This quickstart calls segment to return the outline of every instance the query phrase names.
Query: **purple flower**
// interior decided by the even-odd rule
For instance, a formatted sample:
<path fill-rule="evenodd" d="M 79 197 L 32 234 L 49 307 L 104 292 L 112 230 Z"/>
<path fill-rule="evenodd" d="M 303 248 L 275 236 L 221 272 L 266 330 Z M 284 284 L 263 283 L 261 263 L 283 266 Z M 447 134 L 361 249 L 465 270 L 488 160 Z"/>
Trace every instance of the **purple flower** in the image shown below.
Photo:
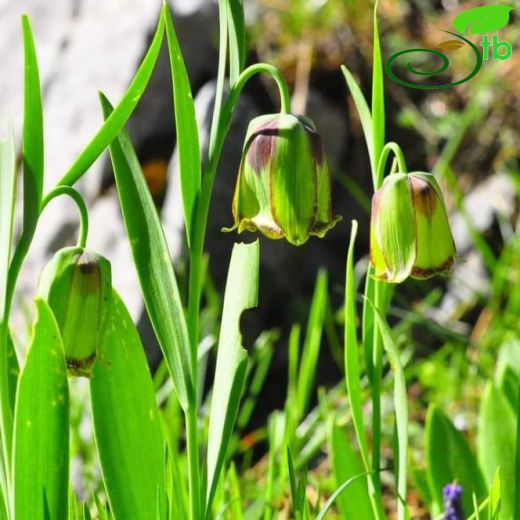
<path fill-rule="evenodd" d="M 464 520 L 464 516 L 461 499 L 462 495 L 462 487 L 458 484 L 454 483 L 450 483 L 443 488 L 444 510 L 444 520 Z"/>

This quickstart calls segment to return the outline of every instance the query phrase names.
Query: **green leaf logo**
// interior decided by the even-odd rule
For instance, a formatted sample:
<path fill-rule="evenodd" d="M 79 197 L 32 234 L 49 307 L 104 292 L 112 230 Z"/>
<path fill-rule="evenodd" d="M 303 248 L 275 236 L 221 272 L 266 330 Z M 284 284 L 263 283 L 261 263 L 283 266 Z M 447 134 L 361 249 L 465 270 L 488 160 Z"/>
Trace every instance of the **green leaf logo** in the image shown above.
<path fill-rule="evenodd" d="M 509 14 L 513 7 L 504 5 L 489 5 L 470 9 L 461 13 L 454 19 L 453 24 L 456 30 L 462 34 L 469 30 L 470 34 L 479 34 L 497 31 L 501 29 L 507 25 L 509 21 Z"/>

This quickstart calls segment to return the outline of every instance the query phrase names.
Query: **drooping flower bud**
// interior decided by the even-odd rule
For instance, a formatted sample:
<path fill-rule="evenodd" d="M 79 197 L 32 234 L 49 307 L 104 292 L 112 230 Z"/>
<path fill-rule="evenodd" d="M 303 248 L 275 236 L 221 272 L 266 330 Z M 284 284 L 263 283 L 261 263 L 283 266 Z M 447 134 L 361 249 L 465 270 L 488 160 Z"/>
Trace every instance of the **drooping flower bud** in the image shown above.
<path fill-rule="evenodd" d="M 53 312 L 61 333 L 69 374 L 89 377 L 101 340 L 111 296 L 111 267 L 109 261 L 97 254 L 80 247 L 70 247 L 59 250 L 40 274 L 39 295 L 46 300 Z"/>
<path fill-rule="evenodd" d="M 331 218 L 330 176 L 324 154 L 320 136 L 311 120 L 305 117 L 288 114 L 272 114 L 255 118 L 249 125 L 243 150 L 242 159 L 234 195 L 232 208 L 234 219 L 234 226 L 223 231 L 237 230 L 259 231 L 269 238 L 276 239 L 285 238 L 294 245 L 303 245 L 311 235 L 324 236 L 328 230 L 332 228 L 341 217 Z"/>
<path fill-rule="evenodd" d="M 455 255 L 455 247 L 441 191 L 432 173 L 414 172 L 409 174 L 397 173 L 389 175 L 385 180 L 383 185 L 374 195 L 372 201 L 370 260 L 375 269 L 375 277 L 392 283 L 402 282 L 409 276 L 418 279 L 427 279 L 439 273 L 449 272 L 453 264 Z"/>

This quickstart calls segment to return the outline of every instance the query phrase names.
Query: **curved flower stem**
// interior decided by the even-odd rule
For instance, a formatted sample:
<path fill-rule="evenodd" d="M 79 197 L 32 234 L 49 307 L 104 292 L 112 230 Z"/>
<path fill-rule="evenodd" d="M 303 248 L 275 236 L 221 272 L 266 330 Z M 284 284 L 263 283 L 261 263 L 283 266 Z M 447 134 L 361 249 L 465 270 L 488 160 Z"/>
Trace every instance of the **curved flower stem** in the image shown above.
<path fill-rule="evenodd" d="M 385 173 L 387 161 L 391 152 L 393 153 L 397 162 L 397 169 L 394 173 L 407 173 L 408 171 L 404 155 L 400 146 L 394 142 L 388 142 L 383 148 L 377 165 L 376 176 L 376 189 L 379 189 L 383 181 Z"/>
<path fill-rule="evenodd" d="M 63 186 L 58 186 L 53 189 L 46 195 L 41 204 L 40 215 L 52 199 L 59 197 L 57 196 L 65 195 L 69 196 L 76 204 L 79 214 L 80 225 L 77 246 L 84 248 L 86 247 L 89 225 L 88 213 L 86 205 L 83 198 L 78 191 L 71 187 L 61 185 Z"/>
<path fill-rule="evenodd" d="M 29 232 L 23 232 L 20 238 L 9 267 L 8 281 L 7 285 L 5 315 L 9 315 L 12 304 L 17 279 L 23 262 L 28 252 L 34 233 L 34 229 Z M 47 194 L 43 200 L 40 207 L 40 214 L 51 200 L 60 195 L 65 194 L 71 197 L 75 202 L 79 210 L 80 224 L 79 236 L 77 245 L 81 247 L 85 247 L 88 233 L 88 212 L 84 201 L 80 194 L 73 188 L 66 186 L 58 186 Z"/>
<path fill-rule="evenodd" d="M 280 72 L 272 65 L 261 63 L 250 66 L 243 71 L 231 87 L 229 94 L 214 124 L 216 129 L 211 131 L 213 137 L 210 141 L 210 148 L 208 154 L 208 161 L 202 183 L 201 190 L 197 204 L 192 246 L 190 252 L 191 259 L 189 289 L 188 316 L 188 325 L 191 341 L 197 344 L 198 334 L 198 320 L 201 292 L 201 282 L 203 250 L 212 191 L 217 169 L 225 138 L 228 133 L 234 111 L 240 95 L 247 82 L 255 75 L 261 73 L 266 73 L 272 76 L 279 88 L 281 99 L 281 113 L 288 113 L 290 109 L 290 99 L 288 87 Z"/>

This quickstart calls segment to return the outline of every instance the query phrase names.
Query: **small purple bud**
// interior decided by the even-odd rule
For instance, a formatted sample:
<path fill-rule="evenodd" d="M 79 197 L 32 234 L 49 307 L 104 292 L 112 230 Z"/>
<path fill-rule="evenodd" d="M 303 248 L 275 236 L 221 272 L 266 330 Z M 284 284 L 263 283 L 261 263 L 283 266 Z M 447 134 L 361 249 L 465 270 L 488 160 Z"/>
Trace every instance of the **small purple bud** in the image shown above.
<path fill-rule="evenodd" d="M 444 520 L 464 520 L 464 514 L 461 501 L 462 493 L 462 487 L 458 484 L 454 483 L 450 483 L 443 488 L 444 510 Z"/>

